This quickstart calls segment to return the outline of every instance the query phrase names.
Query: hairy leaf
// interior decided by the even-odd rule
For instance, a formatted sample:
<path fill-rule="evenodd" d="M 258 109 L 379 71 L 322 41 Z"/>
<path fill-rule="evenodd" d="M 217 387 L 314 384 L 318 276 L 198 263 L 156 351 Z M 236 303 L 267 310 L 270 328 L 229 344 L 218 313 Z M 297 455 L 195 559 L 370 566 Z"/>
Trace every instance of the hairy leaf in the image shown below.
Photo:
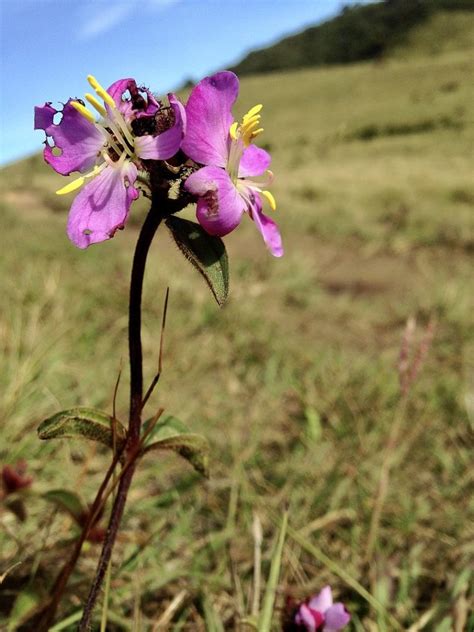
<path fill-rule="evenodd" d="M 101 443 L 113 449 L 114 445 L 114 431 L 115 433 L 115 446 L 118 450 L 122 447 L 126 437 L 126 431 L 123 425 L 117 420 L 113 420 L 112 416 L 98 410 L 82 407 L 78 407 L 71 409 L 62 411 L 43 421 L 38 428 L 38 434 L 40 439 L 45 440 L 59 438 L 83 438 Z"/>
<path fill-rule="evenodd" d="M 197 223 L 175 216 L 171 216 L 165 221 L 177 245 L 183 254 L 204 277 L 219 306 L 223 305 L 228 297 L 229 287 L 229 269 L 227 253 L 223 241 L 218 237 L 210 235 Z"/>
<path fill-rule="evenodd" d="M 189 432 L 189 429 L 179 420 L 172 416 L 166 416 L 159 421 L 150 433 L 144 448 L 144 453 L 154 450 L 172 450 L 188 461 L 199 472 L 208 479 L 209 476 L 209 444 L 206 438 L 198 434 Z M 152 420 L 148 420 L 144 425 L 144 431 L 146 432 Z"/>

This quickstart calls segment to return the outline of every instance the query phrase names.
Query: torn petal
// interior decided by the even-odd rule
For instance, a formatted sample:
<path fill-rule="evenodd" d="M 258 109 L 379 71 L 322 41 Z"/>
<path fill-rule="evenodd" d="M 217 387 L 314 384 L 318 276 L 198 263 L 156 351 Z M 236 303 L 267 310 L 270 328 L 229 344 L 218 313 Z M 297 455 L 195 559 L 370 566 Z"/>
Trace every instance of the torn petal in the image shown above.
<path fill-rule="evenodd" d="M 125 78 L 115 82 L 107 89 L 107 93 L 112 97 L 121 113 L 127 121 L 144 116 L 154 116 L 161 107 L 153 95 L 151 91 L 144 87 L 138 88 L 134 79 L 130 78 Z M 122 97 L 128 91 L 130 95 L 130 99 L 123 99 Z"/>
<path fill-rule="evenodd" d="M 71 98 L 64 106 L 62 111 L 55 110 L 48 102 L 42 107 L 35 107 L 35 129 L 43 129 L 47 136 L 53 139 L 55 147 L 46 144 L 44 151 L 44 160 L 62 175 L 68 175 L 74 171 L 85 172 L 93 166 L 104 144 L 104 136 L 97 127 L 78 112 L 71 104 Z M 54 123 L 54 117 L 59 112 L 63 115 L 59 123 Z M 54 148 L 60 150 L 60 154 L 55 156 Z"/>

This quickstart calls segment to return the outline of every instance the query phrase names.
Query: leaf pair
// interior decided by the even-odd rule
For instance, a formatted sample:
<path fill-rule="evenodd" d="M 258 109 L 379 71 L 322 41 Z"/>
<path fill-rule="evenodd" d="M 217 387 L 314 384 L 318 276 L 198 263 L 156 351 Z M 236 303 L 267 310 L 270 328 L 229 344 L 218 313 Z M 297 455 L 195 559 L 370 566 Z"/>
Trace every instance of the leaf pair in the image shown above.
<path fill-rule="evenodd" d="M 121 422 L 104 412 L 90 408 L 78 407 L 60 412 L 48 418 L 41 423 L 38 429 L 39 438 L 43 440 L 62 438 L 82 438 L 97 442 L 117 451 L 121 451 L 124 447 L 126 439 L 126 430 Z M 176 417 L 167 416 L 159 420 L 149 433 L 141 453 L 143 455 L 151 451 L 160 450 L 170 450 L 175 452 L 185 459 L 201 474 L 208 478 L 209 445 L 206 439 L 200 435 L 193 433 L 180 421 Z M 152 420 L 148 420 L 144 425 L 145 435 Z"/>

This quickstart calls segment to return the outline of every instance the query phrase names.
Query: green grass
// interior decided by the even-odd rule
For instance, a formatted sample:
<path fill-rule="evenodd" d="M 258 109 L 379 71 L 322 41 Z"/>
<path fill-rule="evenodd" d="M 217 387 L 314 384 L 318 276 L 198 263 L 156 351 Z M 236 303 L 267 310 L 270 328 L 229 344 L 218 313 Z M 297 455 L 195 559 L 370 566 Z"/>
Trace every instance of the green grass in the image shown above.
<path fill-rule="evenodd" d="M 289 528 L 284 548 L 273 626 L 278 631 L 286 596 L 303 599 L 329 582 L 353 614 L 352 630 L 408 629 L 444 631 L 463 624 L 472 536 L 469 496 L 473 396 L 472 275 L 473 223 L 472 149 L 474 138 L 470 58 L 466 52 L 454 51 L 436 57 L 253 77 L 243 80 L 239 112 L 263 100 L 264 137 L 274 156 L 275 192 L 286 251 L 282 261 L 270 258 L 250 220 L 226 239 L 231 263 L 231 299 L 218 311 L 198 274 L 184 261 L 163 230 L 154 243 L 147 274 L 144 304 L 145 374 L 151 379 L 157 359 L 161 310 L 167 283 L 171 289 L 162 380 L 149 408 L 150 414 L 161 405 L 211 440 L 213 474 L 207 483 L 176 457 L 147 456 L 133 486 L 112 570 L 108 630 L 236 630 L 251 610 L 254 568 L 253 514 L 262 521 L 262 591 L 285 507 L 289 505 Z M 141 210 L 134 210 L 134 221 L 110 242 L 83 252 L 72 248 L 65 235 L 67 200 L 53 196 L 62 179 L 48 171 L 37 156 L 2 170 L 3 205 L 0 228 L 7 239 L 0 261 L 2 284 L 0 402 L 2 425 L 1 463 L 25 459 L 35 480 L 26 500 L 28 519 L 21 524 L 6 507 L 0 508 L 0 574 L 12 564 L 22 562 L 4 579 L 0 603 L 4 624 L 13 600 L 30 588 L 44 596 L 77 531 L 67 515 L 53 512 L 40 495 L 53 487 L 74 489 L 89 502 L 111 457 L 91 444 L 61 441 L 40 444 L 35 429 L 46 415 L 80 404 L 111 409 L 112 393 L 121 362 L 125 368 L 116 406 L 120 416 L 126 416 L 128 379 L 126 328 L 128 276 Z M 389 454 L 392 465 L 373 554 L 367 559 L 369 531 L 389 434 L 401 407 L 396 364 L 405 323 L 412 314 L 419 320 L 418 340 L 430 318 L 438 320 L 434 341 L 399 423 L 401 430 Z M 72 616 L 60 629 L 72 630 L 100 549 L 90 543 L 72 579 L 57 622 Z M 175 597 L 177 607 L 166 611 Z"/>

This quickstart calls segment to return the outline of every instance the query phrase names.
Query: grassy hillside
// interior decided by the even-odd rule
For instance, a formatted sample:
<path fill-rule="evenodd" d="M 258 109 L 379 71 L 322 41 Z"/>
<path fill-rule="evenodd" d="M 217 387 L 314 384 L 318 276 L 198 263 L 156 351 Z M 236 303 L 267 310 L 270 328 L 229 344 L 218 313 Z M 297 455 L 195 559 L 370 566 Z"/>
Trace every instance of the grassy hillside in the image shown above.
<path fill-rule="evenodd" d="M 413 49 L 429 54 L 438 54 L 446 49 L 474 47 L 474 5 L 471 0 L 387 0 L 383 2 L 368 3 L 345 7 L 335 18 L 283 39 L 272 46 L 251 52 L 232 68 L 237 74 L 243 75 L 327 65 L 353 63 L 364 60 L 386 58 L 405 50 L 409 55 Z"/>
<path fill-rule="evenodd" d="M 264 525 L 263 560 L 265 578 L 279 519 L 288 503 L 292 533 L 286 542 L 275 617 L 275 631 L 288 594 L 302 599 L 329 581 L 353 614 L 351 631 L 461 630 L 466 623 L 472 535 L 468 511 L 473 411 L 472 261 L 474 192 L 471 161 L 474 138 L 472 68 L 469 54 L 454 52 L 436 57 L 250 77 L 243 81 L 239 112 L 263 100 L 264 140 L 274 156 L 276 215 L 284 236 L 286 256 L 277 262 L 267 254 L 250 219 L 226 240 L 231 260 L 231 299 L 223 310 L 217 310 L 196 272 L 184 262 L 164 232 L 154 244 L 145 289 L 144 340 L 147 377 L 154 373 L 164 288 L 170 283 L 171 293 L 162 382 L 149 410 L 162 406 L 211 439 L 212 479 L 205 484 L 175 457 L 150 458 L 135 483 L 114 561 L 108 630 L 247 630 L 240 622 L 249 611 L 253 572 L 252 519 L 256 512 Z M 128 274 L 140 212 L 133 210 L 134 222 L 109 242 L 82 252 L 73 248 L 65 236 L 65 201 L 52 193 L 63 182 L 34 157 L 0 172 L 3 195 L 0 230 L 7 237 L 0 260 L 2 285 L 0 395 L 2 427 L 1 463 L 25 459 L 34 480 L 27 506 L 29 518 L 21 524 L 5 507 L 0 508 L 0 571 L 21 560 L 2 584 L 0 607 L 4 622 L 17 594 L 30 588 L 45 595 L 60 558 L 69 549 L 74 527 L 65 513 L 53 513 L 40 494 L 53 487 L 69 487 L 90 499 L 109 457 L 99 449 L 75 442 L 39 443 L 34 432 L 40 420 L 59 409 L 84 404 L 109 408 L 120 361 L 127 367 L 126 316 Z M 437 321 L 433 343 L 405 408 L 401 402 L 396 365 L 406 321 L 416 316 L 418 342 L 429 322 Z M 60 619 L 78 612 L 98 555 L 98 545 L 91 544 L 72 581 Z M 369 536 L 386 460 L 391 464 L 377 529 Z M 125 367 L 116 407 L 120 416 L 127 407 L 127 371 Z M 173 598 L 180 596 L 168 627 L 156 625 Z M 368 603 L 359 587 L 367 589 L 381 604 L 377 613 Z"/>

